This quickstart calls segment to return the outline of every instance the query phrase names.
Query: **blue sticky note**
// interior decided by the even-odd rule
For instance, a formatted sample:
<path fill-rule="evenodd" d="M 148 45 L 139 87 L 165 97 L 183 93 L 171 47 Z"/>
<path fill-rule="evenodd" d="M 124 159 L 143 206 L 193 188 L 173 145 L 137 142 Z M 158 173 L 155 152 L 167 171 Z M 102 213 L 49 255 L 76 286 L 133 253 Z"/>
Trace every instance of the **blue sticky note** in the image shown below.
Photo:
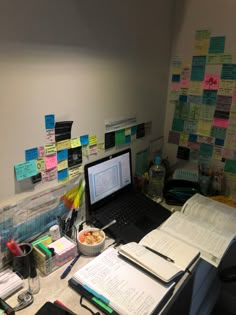
<path fill-rule="evenodd" d="M 136 126 L 132 126 L 131 129 L 131 135 L 136 135 L 137 131 L 137 126 L 135 125 Z"/>
<path fill-rule="evenodd" d="M 68 149 L 62 149 L 64 150 L 57 151 L 57 161 L 59 162 L 68 158 Z"/>
<path fill-rule="evenodd" d="M 189 139 L 187 139 L 191 142 L 197 142 L 197 135 L 195 134 L 189 134 Z"/>
<path fill-rule="evenodd" d="M 16 177 L 17 181 L 21 181 L 22 180 L 36 175 L 37 173 L 37 169 L 35 160 L 32 160 L 18 164 L 14 166 L 15 170 Z"/>
<path fill-rule="evenodd" d="M 172 76 L 172 82 L 180 82 L 180 75 L 174 74 Z"/>
<path fill-rule="evenodd" d="M 33 148 L 25 150 L 25 160 L 28 161 L 36 159 L 39 157 L 38 150 L 37 146 L 36 148 Z"/>
<path fill-rule="evenodd" d="M 54 129 L 55 127 L 55 115 L 51 114 L 52 115 L 45 115 L 45 127 L 46 131 L 48 129 Z"/>
<path fill-rule="evenodd" d="M 131 142 L 131 135 L 127 135 L 126 137 L 125 135 L 125 143 L 127 144 Z"/>
<path fill-rule="evenodd" d="M 60 171 L 58 171 L 58 181 L 63 180 L 67 178 L 68 178 L 69 174 L 68 173 L 68 169 L 64 169 Z"/>
<path fill-rule="evenodd" d="M 84 145 L 88 145 L 89 143 L 89 135 L 88 134 L 80 136 L 80 140 L 82 147 Z"/>
<path fill-rule="evenodd" d="M 185 103 L 187 102 L 188 96 L 186 95 L 180 95 L 179 97 L 179 101 Z"/>
<path fill-rule="evenodd" d="M 215 145 L 222 146 L 224 146 L 224 140 L 222 139 L 215 139 Z"/>

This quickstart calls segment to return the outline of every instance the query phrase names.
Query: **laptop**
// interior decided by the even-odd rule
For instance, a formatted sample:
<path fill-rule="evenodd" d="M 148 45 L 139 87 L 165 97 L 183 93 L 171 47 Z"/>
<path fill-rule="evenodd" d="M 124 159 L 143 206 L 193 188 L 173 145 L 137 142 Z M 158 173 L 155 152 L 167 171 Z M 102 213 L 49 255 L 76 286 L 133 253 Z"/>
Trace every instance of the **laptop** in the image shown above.
<path fill-rule="evenodd" d="M 158 227 L 162 223 L 171 215 L 171 212 L 159 204 L 155 202 L 142 193 L 135 190 L 133 182 L 131 149 L 129 148 L 86 164 L 84 168 L 85 176 L 85 185 L 86 209 L 87 219 L 96 227 L 101 228 L 116 218 L 116 223 L 106 229 L 106 233 L 113 238 L 121 243 L 125 243 L 133 241 L 139 242 L 142 237 L 153 229 Z"/>

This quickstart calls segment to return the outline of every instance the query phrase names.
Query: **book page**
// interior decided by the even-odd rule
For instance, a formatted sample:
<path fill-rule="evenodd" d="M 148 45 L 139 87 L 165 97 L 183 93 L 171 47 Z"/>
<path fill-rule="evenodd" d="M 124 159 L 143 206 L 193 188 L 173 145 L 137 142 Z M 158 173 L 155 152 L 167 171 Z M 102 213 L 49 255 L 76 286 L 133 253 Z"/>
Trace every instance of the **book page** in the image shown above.
<path fill-rule="evenodd" d="M 125 245 L 121 246 L 119 253 L 142 267 L 152 273 L 160 279 L 166 282 L 170 281 L 179 274 L 183 271 L 173 263 L 168 261 L 147 249 L 141 245 L 134 242 L 132 242 Z"/>
<path fill-rule="evenodd" d="M 222 229 L 222 230 L 226 230 L 230 231 L 236 235 L 236 209 L 206 197 L 199 194 L 196 194 L 188 200 L 186 202 L 183 206 L 181 211 L 186 215 L 198 218 L 205 222 L 209 222 L 209 223 Z"/>
<path fill-rule="evenodd" d="M 176 266 L 182 270 L 186 270 L 197 257 L 199 255 L 199 251 L 195 248 L 171 236 L 165 232 L 157 229 L 155 229 L 146 235 L 139 243 L 142 245 L 148 246 L 174 260 Z"/>
<path fill-rule="evenodd" d="M 165 297 L 174 284 L 166 286 L 155 280 L 126 262 L 118 256 L 118 252 L 113 248 L 109 248 L 102 253 L 76 272 L 73 277 L 73 279 L 83 285 L 85 284 L 98 293 L 101 294 L 110 301 L 109 306 L 122 315 L 138 315 L 151 314 L 158 305 Z"/>
<path fill-rule="evenodd" d="M 164 231 L 173 236 L 193 246 L 201 252 L 201 257 L 213 265 L 217 267 L 226 250 L 234 237 L 233 233 L 226 231 L 223 232 L 216 227 L 205 222 L 198 221 L 196 217 L 187 216 L 179 212 L 175 212 L 166 220 L 160 228 L 160 230 Z"/>

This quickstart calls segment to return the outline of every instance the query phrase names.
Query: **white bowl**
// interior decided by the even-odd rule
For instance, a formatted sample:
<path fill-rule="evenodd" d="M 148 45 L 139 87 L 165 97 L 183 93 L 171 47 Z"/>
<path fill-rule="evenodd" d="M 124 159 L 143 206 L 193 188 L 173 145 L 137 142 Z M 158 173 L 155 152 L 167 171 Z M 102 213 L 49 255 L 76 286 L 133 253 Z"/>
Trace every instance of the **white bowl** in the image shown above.
<path fill-rule="evenodd" d="M 80 241 L 82 235 L 86 232 L 99 230 L 100 229 L 88 227 L 90 228 L 86 228 L 79 232 L 78 237 L 78 247 L 81 254 L 88 256 L 95 256 L 97 255 L 104 249 L 105 245 L 105 233 L 102 231 L 100 231 L 100 232 L 102 236 L 102 240 L 98 243 L 92 244 L 88 244 Z"/>

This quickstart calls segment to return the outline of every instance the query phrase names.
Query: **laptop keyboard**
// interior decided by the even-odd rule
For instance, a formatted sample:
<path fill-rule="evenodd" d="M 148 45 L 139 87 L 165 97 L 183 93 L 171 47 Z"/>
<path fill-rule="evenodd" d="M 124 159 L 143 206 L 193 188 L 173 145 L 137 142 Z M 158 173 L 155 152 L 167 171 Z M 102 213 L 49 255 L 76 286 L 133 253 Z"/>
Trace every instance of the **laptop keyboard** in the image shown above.
<path fill-rule="evenodd" d="M 97 212 L 96 218 L 100 221 L 104 223 L 104 218 L 106 222 L 112 221 L 110 220 L 116 219 L 117 223 L 115 225 L 117 229 L 123 228 L 127 224 L 135 222 L 137 218 L 140 214 L 144 213 L 144 211 L 147 206 L 147 204 L 143 205 L 143 198 L 139 198 L 139 195 L 133 195 L 133 197 L 131 193 L 127 198 L 123 198 L 117 199 L 112 205 L 112 209 L 110 204 L 102 207 L 102 212 L 100 208 L 100 210 L 98 214 Z"/>

